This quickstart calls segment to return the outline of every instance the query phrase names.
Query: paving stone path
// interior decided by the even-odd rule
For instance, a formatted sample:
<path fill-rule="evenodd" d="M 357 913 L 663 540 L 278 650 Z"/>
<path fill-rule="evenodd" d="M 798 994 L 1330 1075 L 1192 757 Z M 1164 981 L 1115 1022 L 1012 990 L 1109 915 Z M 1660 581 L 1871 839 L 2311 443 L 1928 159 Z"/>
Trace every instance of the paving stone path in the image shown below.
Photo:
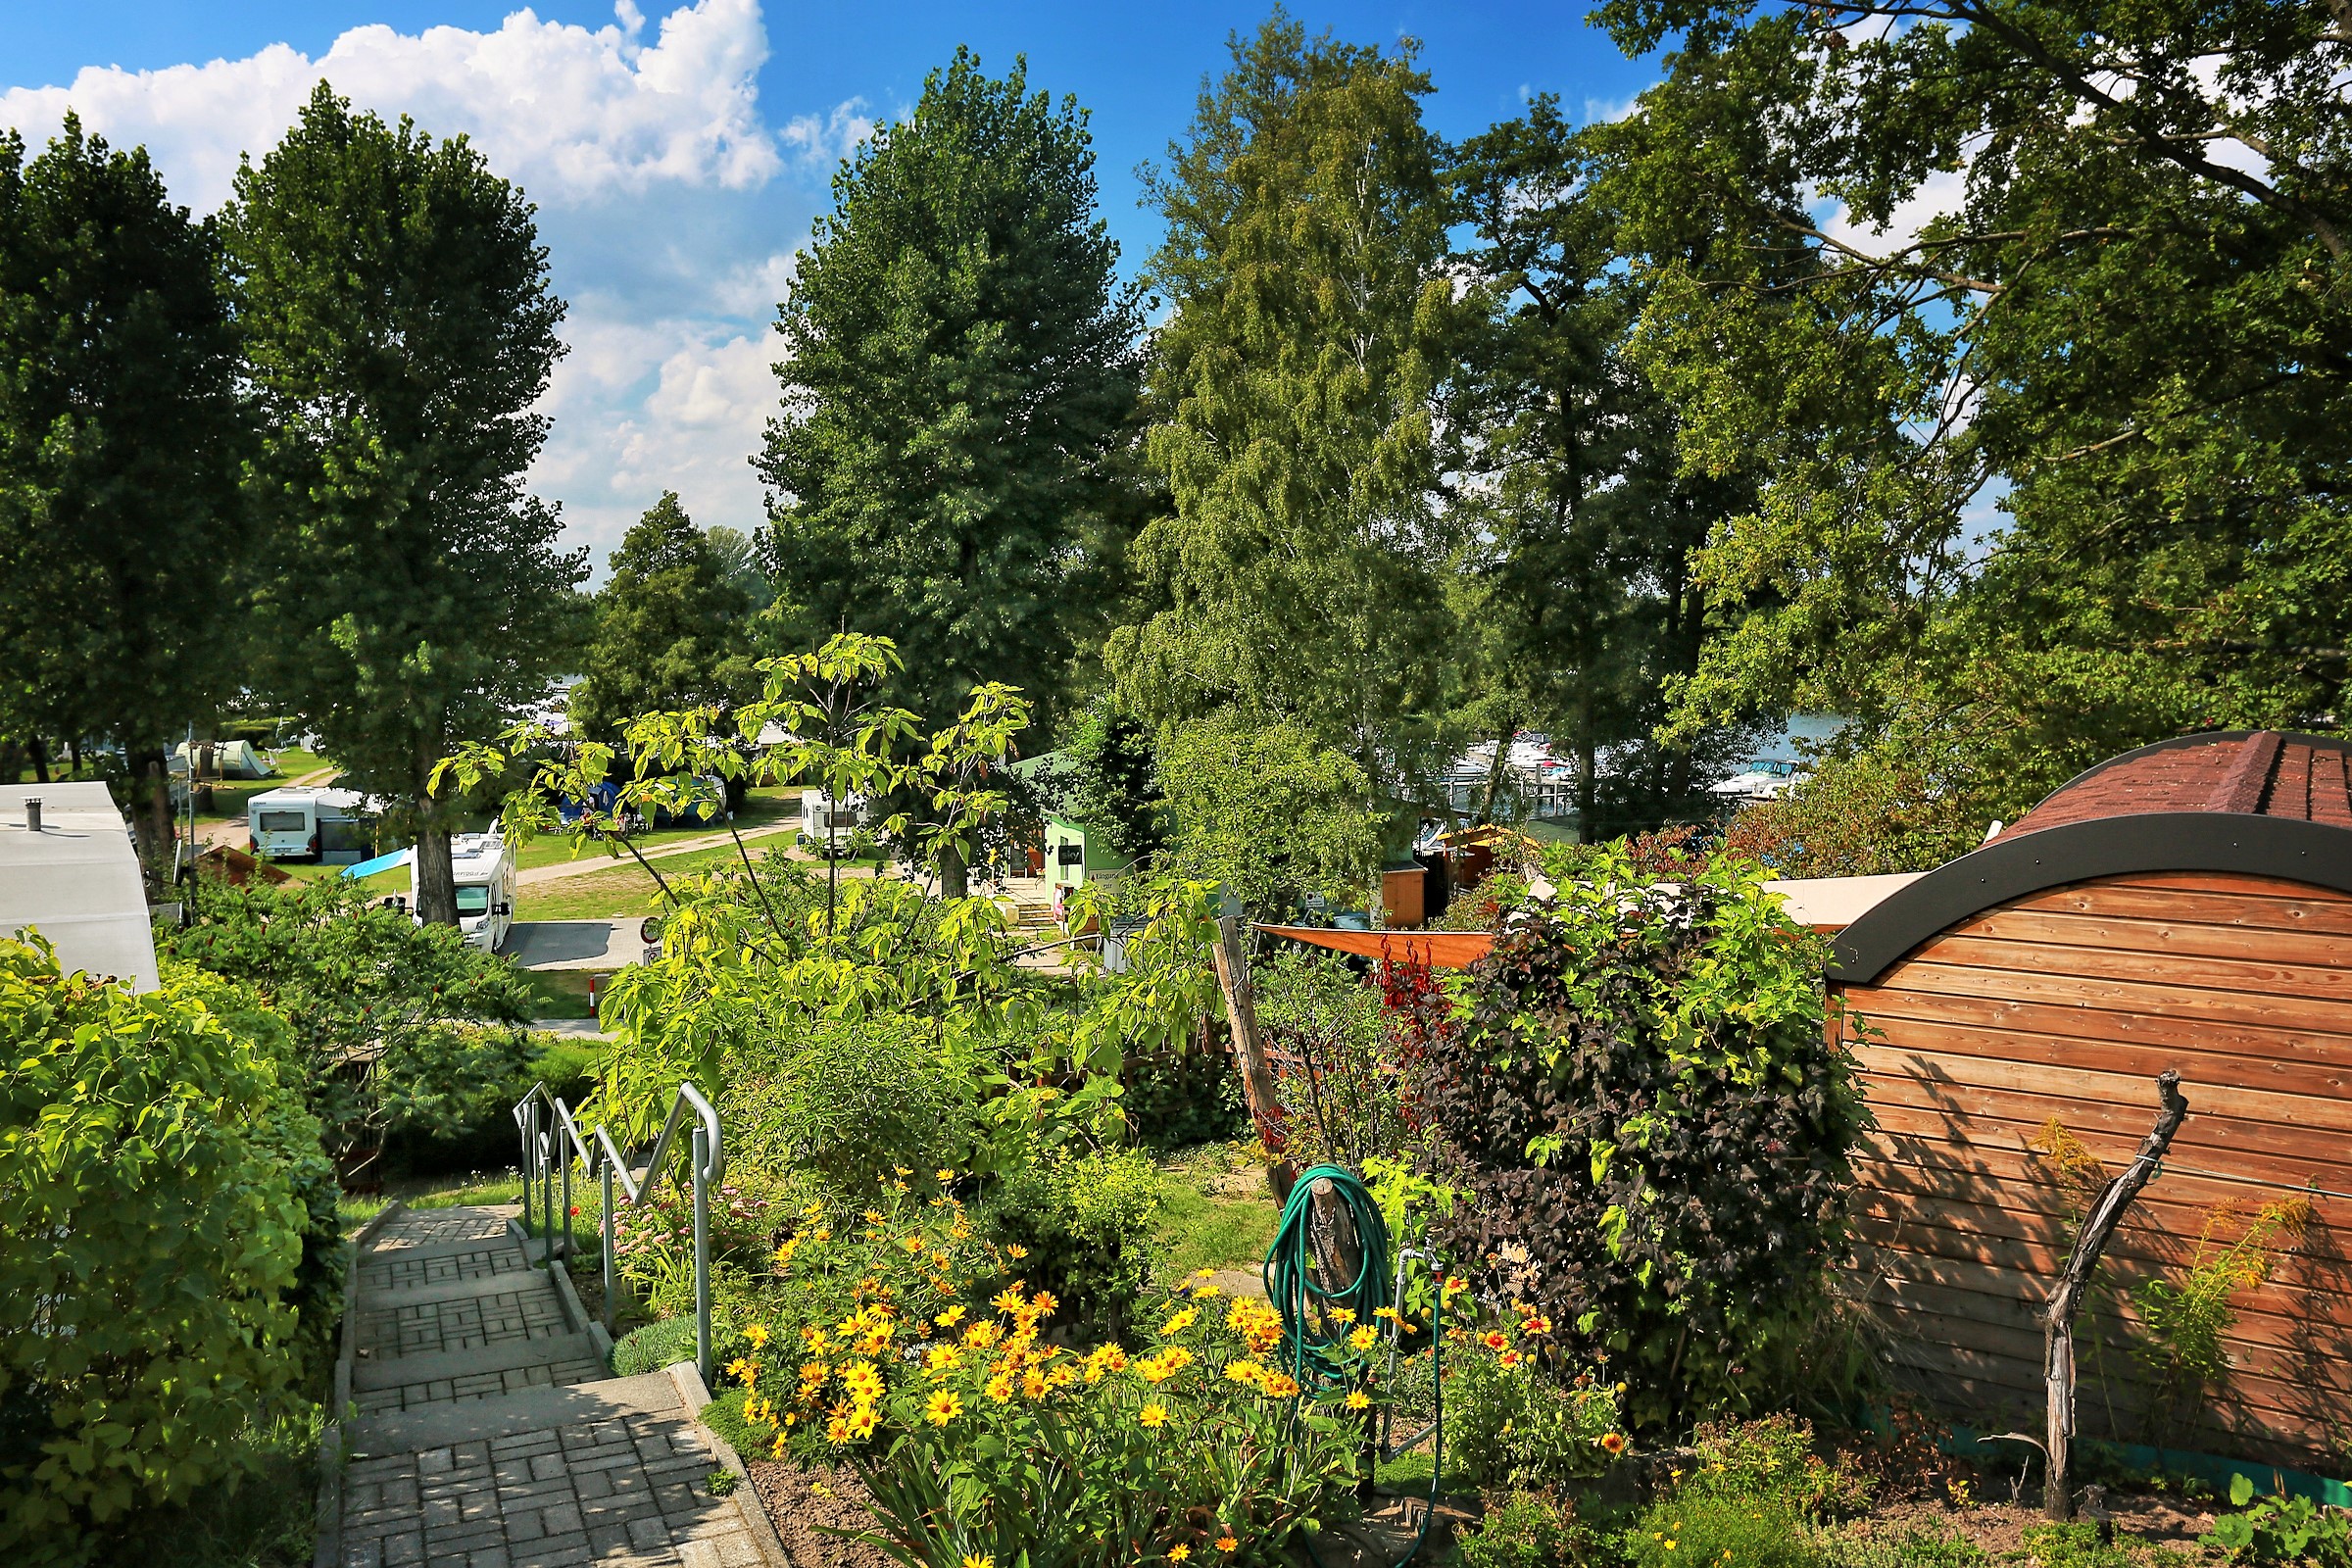
<path fill-rule="evenodd" d="M 677 1380 L 667 1373 L 610 1378 L 599 1340 L 569 1318 L 568 1305 L 510 1221 L 512 1208 L 476 1206 L 402 1212 L 377 1233 L 357 1259 L 352 1388 L 360 1415 L 347 1426 L 340 1535 L 342 1568 L 552 1568 L 591 1564 L 632 1568 L 789 1568 L 760 1543 L 773 1536 L 744 1511 L 742 1495 L 712 1496 L 707 1481 L 718 1461 Z"/>

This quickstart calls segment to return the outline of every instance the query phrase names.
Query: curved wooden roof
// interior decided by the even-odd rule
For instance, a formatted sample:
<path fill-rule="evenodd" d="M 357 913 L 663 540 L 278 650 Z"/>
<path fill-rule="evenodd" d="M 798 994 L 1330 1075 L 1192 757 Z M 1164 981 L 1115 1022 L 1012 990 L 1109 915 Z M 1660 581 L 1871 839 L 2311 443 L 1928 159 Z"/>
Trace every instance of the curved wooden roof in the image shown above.
<path fill-rule="evenodd" d="M 2226 871 L 2285 878 L 2352 895 L 2352 741 L 2278 731 L 2230 731 L 2180 737 L 2125 754 L 2078 775 L 1992 841 L 1916 880 L 1866 912 L 1836 938 L 1830 978 L 1848 983 L 1868 983 L 1935 935 L 1994 906 L 2068 882 L 2155 871 Z"/>

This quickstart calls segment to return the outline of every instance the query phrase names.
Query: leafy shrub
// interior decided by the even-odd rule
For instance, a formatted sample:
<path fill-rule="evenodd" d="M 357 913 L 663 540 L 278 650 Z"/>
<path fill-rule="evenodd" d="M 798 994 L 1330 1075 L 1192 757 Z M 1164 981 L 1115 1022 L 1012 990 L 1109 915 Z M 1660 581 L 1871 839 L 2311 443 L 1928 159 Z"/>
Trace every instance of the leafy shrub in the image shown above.
<path fill-rule="evenodd" d="M 2314 1563 L 2320 1568 L 2352 1568 L 2352 1517 L 2340 1511 L 2317 1506 L 2307 1497 L 2266 1497 L 2246 1508 L 2254 1491 L 2248 1478 L 2238 1474 L 2231 1479 L 2230 1501 L 2245 1511 L 2218 1515 L 2205 1541 L 2226 1550 L 2233 1561 L 2257 1564 Z"/>
<path fill-rule="evenodd" d="M 1564 1388 L 1554 1383 L 1540 1363 L 1541 1346 L 1548 1336 L 1548 1324 L 1538 1319 L 1448 1331 L 1444 1388 L 1447 1459 L 1481 1487 L 1546 1488 L 1603 1472 L 1626 1446 L 1613 1386 L 1593 1374 L 1580 1374 Z"/>
<path fill-rule="evenodd" d="M 1889 1536 L 1837 1533 L 1824 1536 L 1821 1544 L 1828 1568 L 1974 1568 L 1988 1561 L 1988 1554 L 1956 1529 L 1912 1526 Z"/>
<path fill-rule="evenodd" d="M 611 1356 L 614 1376 L 627 1377 L 658 1371 L 681 1361 L 694 1359 L 698 1325 L 691 1313 L 658 1320 L 625 1335 L 615 1343 Z"/>
<path fill-rule="evenodd" d="M 1686 1491 L 1655 1503 L 1623 1539 L 1624 1555 L 1631 1568 L 1818 1568 L 1823 1555 L 1798 1515 L 1767 1498 Z"/>
<path fill-rule="evenodd" d="M 1576 1521 L 1574 1506 L 1548 1494 L 1522 1490 L 1488 1496 L 1483 1517 L 1475 1530 L 1458 1542 L 1456 1557 L 1462 1568 L 1553 1568 L 1580 1560 L 1585 1555 L 1589 1538 Z"/>
<path fill-rule="evenodd" d="M 1083 1155 L 1054 1152 L 1006 1174 L 987 1201 L 988 1229 L 1019 1262 L 1013 1271 L 1032 1286 L 1054 1294 L 1065 1319 L 1113 1336 L 1121 1331 L 1152 1277 L 1158 1260 L 1155 1229 L 1161 1178 L 1149 1159 L 1135 1150 L 1120 1150 Z"/>
<path fill-rule="evenodd" d="M 1504 916 L 1525 902 L 1528 896 L 1529 882 L 1525 875 L 1512 871 L 1495 871 L 1484 878 L 1473 888 L 1453 897 L 1444 913 L 1433 925 L 1438 929 L 1459 931 L 1489 931 L 1496 928 Z"/>
<path fill-rule="evenodd" d="M 1274 1310 L 1256 1299 L 1221 1300 L 1212 1286 L 1194 1284 L 1164 1302 L 1147 1350 L 1107 1343 L 1083 1355 L 1039 1342 L 1055 1304 L 1050 1296 L 1004 1291 L 974 1322 L 952 1310 L 924 1319 L 870 1303 L 859 1343 L 810 1351 L 797 1369 L 780 1355 L 732 1370 L 750 1421 L 794 1446 L 786 1434 L 822 1424 L 824 1447 L 855 1462 L 894 1557 L 926 1568 L 957 1568 L 976 1560 L 1122 1568 L 1139 1560 L 1287 1564 L 1286 1548 L 1347 1497 L 1372 1403 L 1361 1360 L 1339 1385 L 1310 1395 L 1270 1365 L 1283 1337 Z M 917 1361 L 888 1353 L 906 1324 L 932 1331 L 932 1343 Z"/>
<path fill-rule="evenodd" d="M 160 989 L 147 994 L 60 973 L 47 946 L 0 942 L 0 1044 L 10 1067 L 0 1078 L 0 1320 L 11 1325 L 0 1344 L 0 1541 L 40 1561 L 74 1559 L 88 1523 L 118 1518 L 135 1506 L 180 1501 L 255 1458 L 241 1436 L 302 1409 L 303 1346 L 330 1325 L 335 1254 L 316 1236 L 323 1200 L 326 1239 L 334 1236 L 331 1175 L 318 1150 L 318 1126 L 284 1083 L 268 1040 L 230 1030 L 214 1005 L 225 988 L 169 962 Z"/>
<path fill-rule="evenodd" d="M 1847 1055 L 1825 1037 L 1818 939 L 1788 920 L 1747 864 L 1720 859 L 1680 884 L 1654 883 L 1613 855 L 1591 879 L 1562 887 L 1557 903 L 1503 929 L 1489 955 L 1451 984 L 1450 1009 L 1430 1019 L 1413 1094 L 1440 1133 L 1424 1165 L 1461 1199 L 1430 1228 L 1439 1249 L 1488 1279 L 1497 1298 L 1530 1302 L 1555 1321 L 1571 1361 L 1607 1361 L 1631 1386 L 1631 1419 L 1663 1430 L 1750 1398 L 1749 1361 L 1774 1342 L 1801 1335 L 1827 1265 L 1840 1250 L 1850 1150 L 1866 1120 Z M 1504 1264 L 1506 1247 L 1527 1260 Z"/>
<path fill-rule="evenodd" d="M 2085 1522 L 2029 1525 L 2020 1533 L 2027 1554 L 2044 1568 L 2190 1568 L 2198 1559 L 2176 1548 L 2153 1544 L 2112 1529 L 2112 1522 Z"/>
<path fill-rule="evenodd" d="M 1384 982 L 1396 980 L 1409 966 L 1381 959 L 1366 977 L 1336 956 L 1290 947 L 1258 967 L 1258 1020 L 1276 1058 L 1279 1095 L 1289 1113 L 1292 1158 L 1299 1164 L 1326 1161 L 1361 1168 L 1369 1161 L 1398 1155 L 1415 1132 L 1401 1093 L 1401 1053 L 1419 1038 L 1400 1035 L 1386 1009 Z"/>
<path fill-rule="evenodd" d="M 1145 1147 L 1163 1152 L 1247 1136 L 1250 1128 L 1240 1079 L 1227 1054 L 1215 1050 L 1181 1049 L 1129 1054 L 1124 1062 L 1122 1105 L 1131 1135 Z"/>
<path fill-rule="evenodd" d="M 839 1197 L 864 1199 L 888 1184 L 896 1167 L 926 1171 L 966 1162 L 971 1152 L 973 1117 L 971 1074 L 940 1056 L 929 1021 L 901 1013 L 810 1019 L 790 1046 L 770 1052 L 741 1051 L 730 1064 L 734 1075 L 720 1108 L 748 1162 L 804 1169 L 818 1175 Z"/>
<path fill-rule="evenodd" d="M 1754 1419 L 1701 1424 L 1691 1438 L 1698 1465 L 1686 1484 L 1686 1492 L 1763 1499 L 1809 1519 L 1840 1518 L 1866 1510 L 1876 1490 L 1873 1479 L 1815 1454 L 1812 1424 L 1782 1412 Z"/>
<path fill-rule="evenodd" d="M 1223 713 L 1180 724 L 1163 737 L 1158 760 L 1172 867 L 1179 875 L 1226 885 L 1254 917 L 1274 917 L 1297 911 L 1311 895 L 1336 901 L 1344 907 L 1358 907 L 1381 854 L 1381 817 L 1365 805 L 1370 793 L 1362 767 L 1345 753 L 1322 744 L 1303 726 L 1288 720 L 1265 724 Z"/>

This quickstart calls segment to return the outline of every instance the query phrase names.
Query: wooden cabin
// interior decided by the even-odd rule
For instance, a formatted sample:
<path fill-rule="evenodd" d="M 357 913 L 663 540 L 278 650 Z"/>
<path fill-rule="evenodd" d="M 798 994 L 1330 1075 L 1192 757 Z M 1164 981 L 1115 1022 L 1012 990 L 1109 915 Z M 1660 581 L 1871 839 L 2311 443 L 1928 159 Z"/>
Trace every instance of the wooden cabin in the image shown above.
<path fill-rule="evenodd" d="M 2053 1124 L 2118 1173 L 2157 1118 L 2156 1074 L 2176 1069 L 2191 1110 L 2162 1170 L 2132 1210 L 2108 1254 L 2106 1295 L 2081 1324 L 2079 1421 L 2083 1434 L 2346 1474 L 2352 1463 L 2352 742 L 2278 731 L 2187 735 L 2119 757 L 2077 777 L 1981 849 L 1892 890 L 1837 934 L 1832 977 L 1878 1126 L 1858 1166 L 1858 1290 L 1891 1337 L 1885 1348 L 1918 1392 L 1999 1430 L 2040 1430 L 2040 1306 L 2067 1257 L 2083 1188 L 2049 1152 Z M 2188 1402 L 2160 1396 L 2142 1355 L 2152 1342 L 2133 1297 L 2150 1279 L 2177 1279 L 2204 1245 L 2227 1243 L 2263 1207 L 2301 1193 L 2310 1205 L 2308 1226 L 2264 1284 L 2236 1295 L 2226 1382 Z"/>

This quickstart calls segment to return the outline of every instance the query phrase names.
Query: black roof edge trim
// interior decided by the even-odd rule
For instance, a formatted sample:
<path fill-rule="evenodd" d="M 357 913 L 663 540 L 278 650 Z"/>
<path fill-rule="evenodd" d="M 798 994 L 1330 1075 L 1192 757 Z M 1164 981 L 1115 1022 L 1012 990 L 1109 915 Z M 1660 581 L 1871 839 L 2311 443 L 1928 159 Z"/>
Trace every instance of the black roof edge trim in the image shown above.
<path fill-rule="evenodd" d="M 1830 980 L 1849 984 L 1873 984 L 1892 965 L 1946 929 L 1998 905 L 2054 887 L 2097 878 L 2159 871 L 2216 871 L 2287 879 L 2352 896 L 2352 829 L 2300 819 L 2234 813 L 2193 811 L 2143 813 L 2093 819 L 1997 839 L 1920 877 L 1869 910 L 1834 938 Z"/>
<path fill-rule="evenodd" d="M 2104 760 L 2079 773 L 2043 798 L 2033 809 L 2037 810 L 2076 786 L 2109 769 L 2144 757 L 2177 749 L 2242 741 L 2265 731 L 2243 729 L 2195 732 L 2145 745 Z M 2283 742 L 2352 754 L 2352 739 L 2325 736 L 2293 731 L 2279 731 Z"/>

